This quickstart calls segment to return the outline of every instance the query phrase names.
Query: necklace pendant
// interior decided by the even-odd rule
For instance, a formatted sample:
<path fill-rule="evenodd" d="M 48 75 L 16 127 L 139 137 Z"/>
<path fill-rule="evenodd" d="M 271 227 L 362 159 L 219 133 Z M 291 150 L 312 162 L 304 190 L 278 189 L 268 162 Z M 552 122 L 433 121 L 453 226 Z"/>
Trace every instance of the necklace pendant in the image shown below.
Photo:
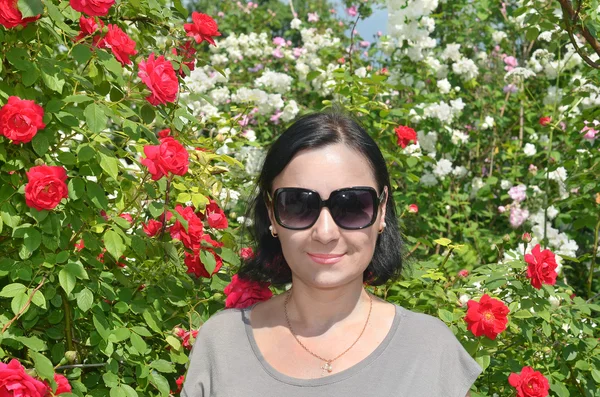
<path fill-rule="evenodd" d="M 321 367 L 323 370 L 322 376 L 326 374 L 325 371 L 328 371 L 326 372 L 331 373 L 333 369 L 330 362 L 324 362 L 326 363 L 322 366 Z"/>

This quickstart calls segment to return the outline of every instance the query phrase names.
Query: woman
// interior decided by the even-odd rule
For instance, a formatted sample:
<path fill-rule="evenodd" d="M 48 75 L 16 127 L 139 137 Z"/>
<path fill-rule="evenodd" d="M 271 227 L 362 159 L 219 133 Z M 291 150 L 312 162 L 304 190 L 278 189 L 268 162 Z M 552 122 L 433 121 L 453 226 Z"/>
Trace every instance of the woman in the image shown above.
<path fill-rule="evenodd" d="M 445 324 L 436 318 L 383 301 L 365 290 L 364 284 L 379 285 L 397 278 L 401 270 L 400 240 L 388 172 L 382 155 L 376 144 L 354 120 L 339 113 L 317 113 L 300 118 L 279 137 L 267 154 L 259 180 L 259 193 L 253 203 L 253 236 L 257 244 L 257 255 L 241 267 L 239 276 L 276 285 L 292 284 L 285 293 L 243 309 L 229 309 L 212 316 L 201 328 L 194 346 L 182 396 L 262 396 L 435 396 L 464 397 L 481 371 L 480 367 L 468 354 Z"/>

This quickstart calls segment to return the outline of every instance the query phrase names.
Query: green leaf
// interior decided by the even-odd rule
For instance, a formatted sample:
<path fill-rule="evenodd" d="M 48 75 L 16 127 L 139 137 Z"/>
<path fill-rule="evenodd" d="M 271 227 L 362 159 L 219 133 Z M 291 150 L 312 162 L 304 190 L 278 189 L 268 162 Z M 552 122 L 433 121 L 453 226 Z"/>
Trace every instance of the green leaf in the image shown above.
<path fill-rule="evenodd" d="M 110 229 L 105 232 L 104 237 L 104 241 L 107 251 L 116 259 L 114 260 L 119 260 L 125 251 L 126 247 L 124 244 L 122 239 L 119 234 Z"/>
<path fill-rule="evenodd" d="M 30 349 L 37 352 L 38 351 L 42 351 L 47 350 L 47 347 L 46 342 L 39 338 L 34 336 L 35 337 L 21 337 L 23 336 L 14 338 L 17 341 L 21 343 Z"/>
<path fill-rule="evenodd" d="M 41 354 L 36 352 L 30 352 L 30 355 L 34 362 L 37 375 L 43 379 L 50 380 L 54 380 L 54 370 L 52 362 L 48 358 Z"/>
<path fill-rule="evenodd" d="M 108 119 L 103 110 L 100 106 L 94 103 L 91 103 L 85 108 L 84 113 L 85 119 L 90 131 L 94 133 L 98 133 L 105 129 L 107 125 Z"/>
<path fill-rule="evenodd" d="M 75 155 L 73 153 L 69 152 L 59 152 L 58 157 L 59 162 L 65 165 L 73 165 L 77 164 L 77 159 Z"/>
<path fill-rule="evenodd" d="M 86 181 L 86 188 L 89 197 L 94 205 L 98 208 L 106 210 L 108 209 L 108 201 L 106 197 L 106 193 L 104 189 L 98 184 L 94 182 L 90 181 Z"/>
<path fill-rule="evenodd" d="M 69 196 L 72 200 L 77 200 L 83 197 L 85 193 L 85 189 L 86 185 L 84 180 L 78 177 L 73 178 L 69 178 L 68 188 L 68 192 Z"/>
<path fill-rule="evenodd" d="M 100 164 L 103 170 L 110 176 L 114 179 L 117 180 L 119 172 L 118 161 L 114 156 L 110 156 L 100 151 Z"/>
<path fill-rule="evenodd" d="M 93 148 L 88 145 L 83 145 L 85 146 L 81 146 L 77 153 L 77 155 L 79 162 L 87 162 L 96 156 L 96 152 Z"/>
<path fill-rule="evenodd" d="M 59 283 L 63 289 L 66 293 L 68 295 L 71 293 L 74 288 L 76 284 L 76 276 L 72 273 L 67 270 L 67 266 L 59 272 Z"/>
<path fill-rule="evenodd" d="M 200 254 L 200 259 L 209 275 L 212 275 L 216 267 L 216 260 L 213 254 L 210 252 L 201 249 Z"/>
<path fill-rule="evenodd" d="M 83 288 L 77 295 L 77 304 L 80 309 L 84 312 L 87 312 L 91 307 L 93 303 L 93 292 L 86 288 Z"/>
<path fill-rule="evenodd" d="M 38 290 L 34 294 L 32 298 L 32 303 L 39 307 L 43 309 L 47 309 L 46 300 L 42 292 Z"/>
<path fill-rule="evenodd" d="M 28 288 L 24 285 L 20 283 L 13 283 L 5 286 L 0 292 L 0 296 L 9 298 L 14 297 L 20 293 L 25 293 L 26 289 Z"/>
<path fill-rule="evenodd" d="M 117 386 L 110 389 L 110 397 L 127 397 L 126 393 L 125 392 L 121 387 L 122 386 Z"/>
<path fill-rule="evenodd" d="M 22 18 L 26 18 L 36 16 L 42 13 L 44 9 L 43 5 L 41 0 L 18 0 L 18 8 L 22 15 Z"/>
<path fill-rule="evenodd" d="M 136 333 L 132 333 L 130 336 L 130 340 L 132 344 L 133 347 L 143 356 L 145 353 L 147 349 L 147 345 L 143 338 Z"/>
<path fill-rule="evenodd" d="M 118 328 L 114 330 L 113 330 L 109 336 L 108 340 L 115 343 L 121 342 L 126 340 L 130 338 L 131 332 L 126 328 Z"/>
<path fill-rule="evenodd" d="M 144 319 L 150 328 L 154 331 L 160 334 L 162 331 L 160 327 L 159 327 L 154 315 L 148 310 L 146 309 L 143 313 L 143 315 Z"/>
<path fill-rule="evenodd" d="M 82 44 L 77 44 L 72 50 L 71 52 L 75 60 L 80 64 L 85 64 L 90 59 L 92 55 L 92 51 L 90 50 L 89 46 Z"/>
<path fill-rule="evenodd" d="M 520 310 L 518 311 L 512 315 L 512 317 L 517 318 L 529 318 L 533 317 L 533 314 L 528 310 Z"/>
<path fill-rule="evenodd" d="M 445 238 L 441 238 L 439 239 L 434 240 L 434 243 L 438 244 L 442 246 L 447 246 L 453 242 L 449 239 Z"/>
<path fill-rule="evenodd" d="M 181 349 L 181 344 L 180 340 L 176 338 L 172 335 L 167 335 L 166 339 L 167 343 L 171 346 L 177 351 Z"/>
<path fill-rule="evenodd" d="M 174 367 L 173 364 L 167 361 L 162 359 L 158 359 L 150 363 L 150 367 L 155 369 L 160 372 L 165 373 L 172 373 L 176 372 Z"/>
<path fill-rule="evenodd" d="M 37 133 L 34 137 L 31 142 L 34 150 L 39 157 L 43 156 L 48 151 L 49 147 L 49 142 L 47 137 L 46 134 L 41 133 Z"/>
<path fill-rule="evenodd" d="M 77 278 L 83 280 L 89 280 L 88 275 L 80 261 L 76 261 L 78 262 L 69 262 L 65 267 L 66 270 L 71 274 L 72 274 Z"/>
<path fill-rule="evenodd" d="M 45 72 L 43 68 L 41 68 L 41 73 L 42 79 L 48 88 L 59 93 L 60 94 L 62 94 L 62 91 L 65 84 L 65 80 L 60 78 L 56 75 L 52 75 Z"/>
<path fill-rule="evenodd" d="M 11 308 L 14 314 L 17 315 L 21 312 L 27 303 L 29 298 L 28 294 L 24 292 L 18 292 L 13 298 L 11 302 Z M 24 313 L 28 310 L 26 310 L 22 312 Z"/>
<path fill-rule="evenodd" d="M 155 117 L 155 112 L 154 107 L 146 104 L 141 108 L 140 113 L 141 118 L 146 124 L 150 124 L 154 121 Z"/>
<path fill-rule="evenodd" d="M 453 315 L 450 311 L 443 309 L 439 309 L 438 311 L 438 315 L 440 319 L 446 323 L 452 323 L 453 321 Z"/>
<path fill-rule="evenodd" d="M 486 370 L 489 365 L 491 360 L 489 355 L 483 355 L 475 358 L 475 359 L 479 365 L 480 365 L 484 372 Z"/>
<path fill-rule="evenodd" d="M 163 377 L 163 376 L 156 372 L 151 372 L 149 376 L 149 382 L 153 385 L 158 389 L 162 396 L 168 396 L 170 392 L 170 387 L 168 382 L 166 378 Z"/>
<path fill-rule="evenodd" d="M 126 397 L 138 397 L 138 395 L 136 391 L 130 386 L 126 384 L 121 384 L 120 386 L 126 394 Z"/>

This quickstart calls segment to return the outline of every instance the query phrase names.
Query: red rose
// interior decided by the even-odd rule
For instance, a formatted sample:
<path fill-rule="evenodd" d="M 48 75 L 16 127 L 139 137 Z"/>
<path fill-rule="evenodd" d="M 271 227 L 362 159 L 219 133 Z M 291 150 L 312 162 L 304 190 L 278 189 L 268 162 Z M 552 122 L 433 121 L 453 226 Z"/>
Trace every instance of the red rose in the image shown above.
<path fill-rule="evenodd" d="M 539 119 L 539 124 L 542 126 L 546 126 L 551 123 L 552 118 L 548 116 L 544 116 Z"/>
<path fill-rule="evenodd" d="M 89 16 L 103 16 L 107 15 L 109 10 L 115 2 L 115 0 L 70 0 L 70 4 L 73 9 L 80 12 L 87 14 Z"/>
<path fill-rule="evenodd" d="M 224 244 L 221 242 L 216 241 L 211 238 L 209 234 L 205 234 L 201 236 L 201 241 L 205 241 L 209 243 L 211 245 L 216 248 L 223 247 Z"/>
<path fill-rule="evenodd" d="M 129 36 L 116 25 L 109 24 L 107 33 L 97 44 L 99 48 L 110 48 L 116 59 L 123 65 L 128 65 L 132 63 L 129 57 L 138 53 L 135 49 L 136 43 Z"/>
<path fill-rule="evenodd" d="M 156 221 L 158 220 L 150 219 L 146 225 L 143 221 L 142 224 L 143 230 L 148 236 L 149 237 L 153 237 L 157 235 L 161 230 L 163 226 L 162 222 Z"/>
<path fill-rule="evenodd" d="M 419 209 L 417 205 L 416 204 L 412 204 L 408 206 L 408 211 L 411 213 L 418 213 Z"/>
<path fill-rule="evenodd" d="M 32 100 L 23 100 L 15 96 L 10 96 L 8 101 L 0 110 L 0 134 L 11 140 L 14 144 L 30 142 L 37 133 L 38 130 L 42 129 L 46 126 L 43 121 L 44 111 L 42 107 L 38 105 Z"/>
<path fill-rule="evenodd" d="M 187 36 L 193 37 L 198 44 L 205 40 L 216 47 L 216 45 L 212 37 L 221 36 L 221 33 L 218 32 L 218 24 L 208 15 L 196 12 L 192 12 L 192 23 L 184 24 L 184 28 L 187 33 Z"/>
<path fill-rule="evenodd" d="M 242 259 L 245 260 L 251 259 L 254 255 L 253 249 L 250 247 L 244 247 L 246 248 L 241 248 L 239 254 Z"/>
<path fill-rule="evenodd" d="M 547 249 L 540 251 L 540 244 L 537 244 L 533 249 L 531 254 L 527 254 L 524 258 L 526 263 L 528 263 L 527 273 L 527 277 L 531 279 L 531 283 L 534 288 L 539 289 L 541 288 L 542 284 L 554 285 L 556 283 L 557 273 L 556 271 L 557 265 L 554 253 Z"/>
<path fill-rule="evenodd" d="M 79 251 L 80 251 L 85 248 L 84 240 L 82 239 L 80 239 L 75 245 L 75 249 Z"/>
<path fill-rule="evenodd" d="M 185 207 L 185 208 L 178 204 L 175 209 L 188 223 L 187 231 L 178 219 L 175 223 L 169 230 L 171 238 L 181 240 L 185 247 L 192 250 L 200 246 L 204 231 L 203 225 L 201 220 L 195 213 L 193 207 Z"/>
<path fill-rule="evenodd" d="M 0 25 L 3 25 L 5 28 L 10 29 L 20 25 L 24 27 L 29 23 L 34 21 L 40 18 L 41 14 L 40 15 L 24 18 L 23 19 L 22 14 L 18 8 L 18 0 L 0 0 Z"/>
<path fill-rule="evenodd" d="M 133 219 L 131 215 L 127 213 L 123 213 L 118 216 L 123 219 L 124 219 L 130 223 L 130 224 L 133 223 Z"/>
<path fill-rule="evenodd" d="M 172 131 L 168 128 L 167 128 L 158 132 L 157 135 L 160 138 L 165 138 L 169 136 L 170 136 L 171 132 Z"/>
<path fill-rule="evenodd" d="M 187 42 L 179 47 L 179 51 L 173 47 L 172 52 L 175 56 L 181 56 L 182 60 L 182 65 L 186 65 L 190 72 L 195 69 L 195 63 L 196 59 L 195 58 L 196 50 L 193 46 L 192 42 Z M 185 77 L 186 75 L 183 69 L 180 66 L 179 73 L 180 77 Z"/>
<path fill-rule="evenodd" d="M 92 35 L 105 26 L 102 20 L 91 17 L 87 18 L 82 15 L 80 18 L 79 23 L 80 27 L 80 31 L 79 35 L 74 38 L 74 41 L 79 41 L 85 37 Z M 94 38 L 94 45 L 101 39 L 97 37 L 98 38 Z"/>
<path fill-rule="evenodd" d="M 175 102 L 179 88 L 178 79 L 171 62 L 166 60 L 162 55 L 155 59 L 155 55 L 152 53 L 147 60 L 142 60 L 139 64 L 139 70 L 138 75 L 141 79 L 148 87 L 152 93 L 146 98 L 152 105 L 165 104 L 168 102 Z"/>
<path fill-rule="evenodd" d="M 23 397 L 42 397 L 46 396 L 47 390 L 46 385 L 42 382 L 35 379 L 26 373 L 24 368 L 17 359 L 13 359 L 7 364 L 0 362 L 0 396 L 5 396 L 10 397 L 14 396 Z"/>
<path fill-rule="evenodd" d="M 216 229 L 224 229 L 228 227 L 228 221 L 224 212 L 218 205 L 214 200 L 210 199 L 205 211 L 204 215 L 206 216 L 209 226 Z"/>
<path fill-rule="evenodd" d="M 399 126 L 394 129 L 397 136 L 397 144 L 403 148 L 409 145 L 410 142 L 417 143 L 417 135 L 414 129 L 406 126 Z"/>
<path fill-rule="evenodd" d="M 70 393 L 72 390 L 71 386 L 68 381 L 68 379 L 64 376 L 59 374 L 55 374 L 54 379 L 57 384 L 57 389 L 55 393 L 53 395 L 57 396 L 63 393 Z M 52 389 L 50 385 L 46 382 L 45 381 L 48 393 L 52 394 Z"/>
<path fill-rule="evenodd" d="M 509 384 L 515 388 L 517 393 L 517 397 L 544 397 L 549 395 L 550 386 L 547 378 L 543 376 L 540 372 L 536 371 L 531 367 L 525 365 L 519 374 L 515 373 L 511 373 L 508 378 Z"/>
<path fill-rule="evenodd" d="M 198 334 L 198 330 L 186 331 L 185 330 L 180 328 L 177 333 L 177 336 L 182 339 L 182 345 L 190 351 L 192 347 Z"/>
<path fill-rule="evenodd" d="M 28 182 L 25 188 L 25 197 L 27 205 L 41 211 L 45 209 L 50 210 L 56 207 L 62 199 L 68 197 L 68 189 L 66 184 L 67 174 L 63 167 L 59 166 L 51 166 L 42 165 L 31 167 L 27 173 Z"/>
<path fill-rule="evenodd" d="M 231 283 L 225 287 L 224 292 L 227 297 L 226 300 L 226 308 L 244 308 L 252 305 L 257 302 L 265 301 L 271 298 L 273 294 L 269 288 L 269 283 L 265 282 L 258 282 L 239 278 L 236 273 L 232 278 Z"/>
<path fill-rule="evenodd" d="M 507 315 L 509 311 L 508 307 L 500 300 L 492 298 L 485 293 L 478 302 L 471 300 L 467 301 L 468 308 L 465 320 L 468 325 L 468 329 L 476 336 L 484 335 L 493 340 L 496 339 L 497 335 L 505 330 L 508 322 Z"/>
<path fill-rule="evenodd" d="M 174 393 L 173 391 L 172 394 L 176 394 L 181 392 L 182 390 L 183 384 L 185 380 L 185 375 L 181 375 L 176 381 L 177 389 Z"/>
<path fill-rule="evenodd" d="M 206 250 L 212 253 L 216 261 L 216 265 L 212 273 L 213 274 L 209 274 L 204 265 L 201 261 L 198 251 L 193 254 L 185 252 L 185 258 L 184 262 L 186 265 L 188 270 L 187 271 L 188 274 L 194 274 L 197 278 L 201 277 L 208 278 L 217 273 L 223 265 L 223 261 L 221 257 L 215 253 L 215 251 L 209 248 Z"/>
<path fill-rule="evenodd" d="M 467 269 L 463 269 L 461 270 L 457 273 L 459 277 L 465 278 L 466 277 L 469 275 L 469 271 Z"/>
<path fill-rule="evenodd" d="M 177 175 L 184 175 L 188 172 L 189 159 L 189 155 L 186 149 L 178 141 L 171 137 L 161 138 L 159 145 L 148 145 L 144 146 L 144 152 L 147 158 L 142 159 L 141 163 L 146 166 L 151 174 L 153 180 L 158 180 L 169 173 Z"/>

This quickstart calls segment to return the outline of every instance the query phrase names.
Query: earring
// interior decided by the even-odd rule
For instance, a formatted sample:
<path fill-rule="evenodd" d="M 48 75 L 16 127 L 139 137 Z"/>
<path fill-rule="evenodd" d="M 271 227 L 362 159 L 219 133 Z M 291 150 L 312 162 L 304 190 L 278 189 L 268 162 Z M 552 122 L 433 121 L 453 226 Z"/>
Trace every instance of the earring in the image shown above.
<path fill-rule="evenodd" d="M 382 227 L 378 232 L 378 234 L 382 234 L 385 227 L 387 226 L 385 222 L 383 222 Z"/>
<path fill-rule="evenodd" d="M 273 232 L 273 226 L 271 226 L 273 225 L 269 226 L 269 231 L 270 229 L 271 235 L 275 238 L 277 238 L 278 234 Z"/>

